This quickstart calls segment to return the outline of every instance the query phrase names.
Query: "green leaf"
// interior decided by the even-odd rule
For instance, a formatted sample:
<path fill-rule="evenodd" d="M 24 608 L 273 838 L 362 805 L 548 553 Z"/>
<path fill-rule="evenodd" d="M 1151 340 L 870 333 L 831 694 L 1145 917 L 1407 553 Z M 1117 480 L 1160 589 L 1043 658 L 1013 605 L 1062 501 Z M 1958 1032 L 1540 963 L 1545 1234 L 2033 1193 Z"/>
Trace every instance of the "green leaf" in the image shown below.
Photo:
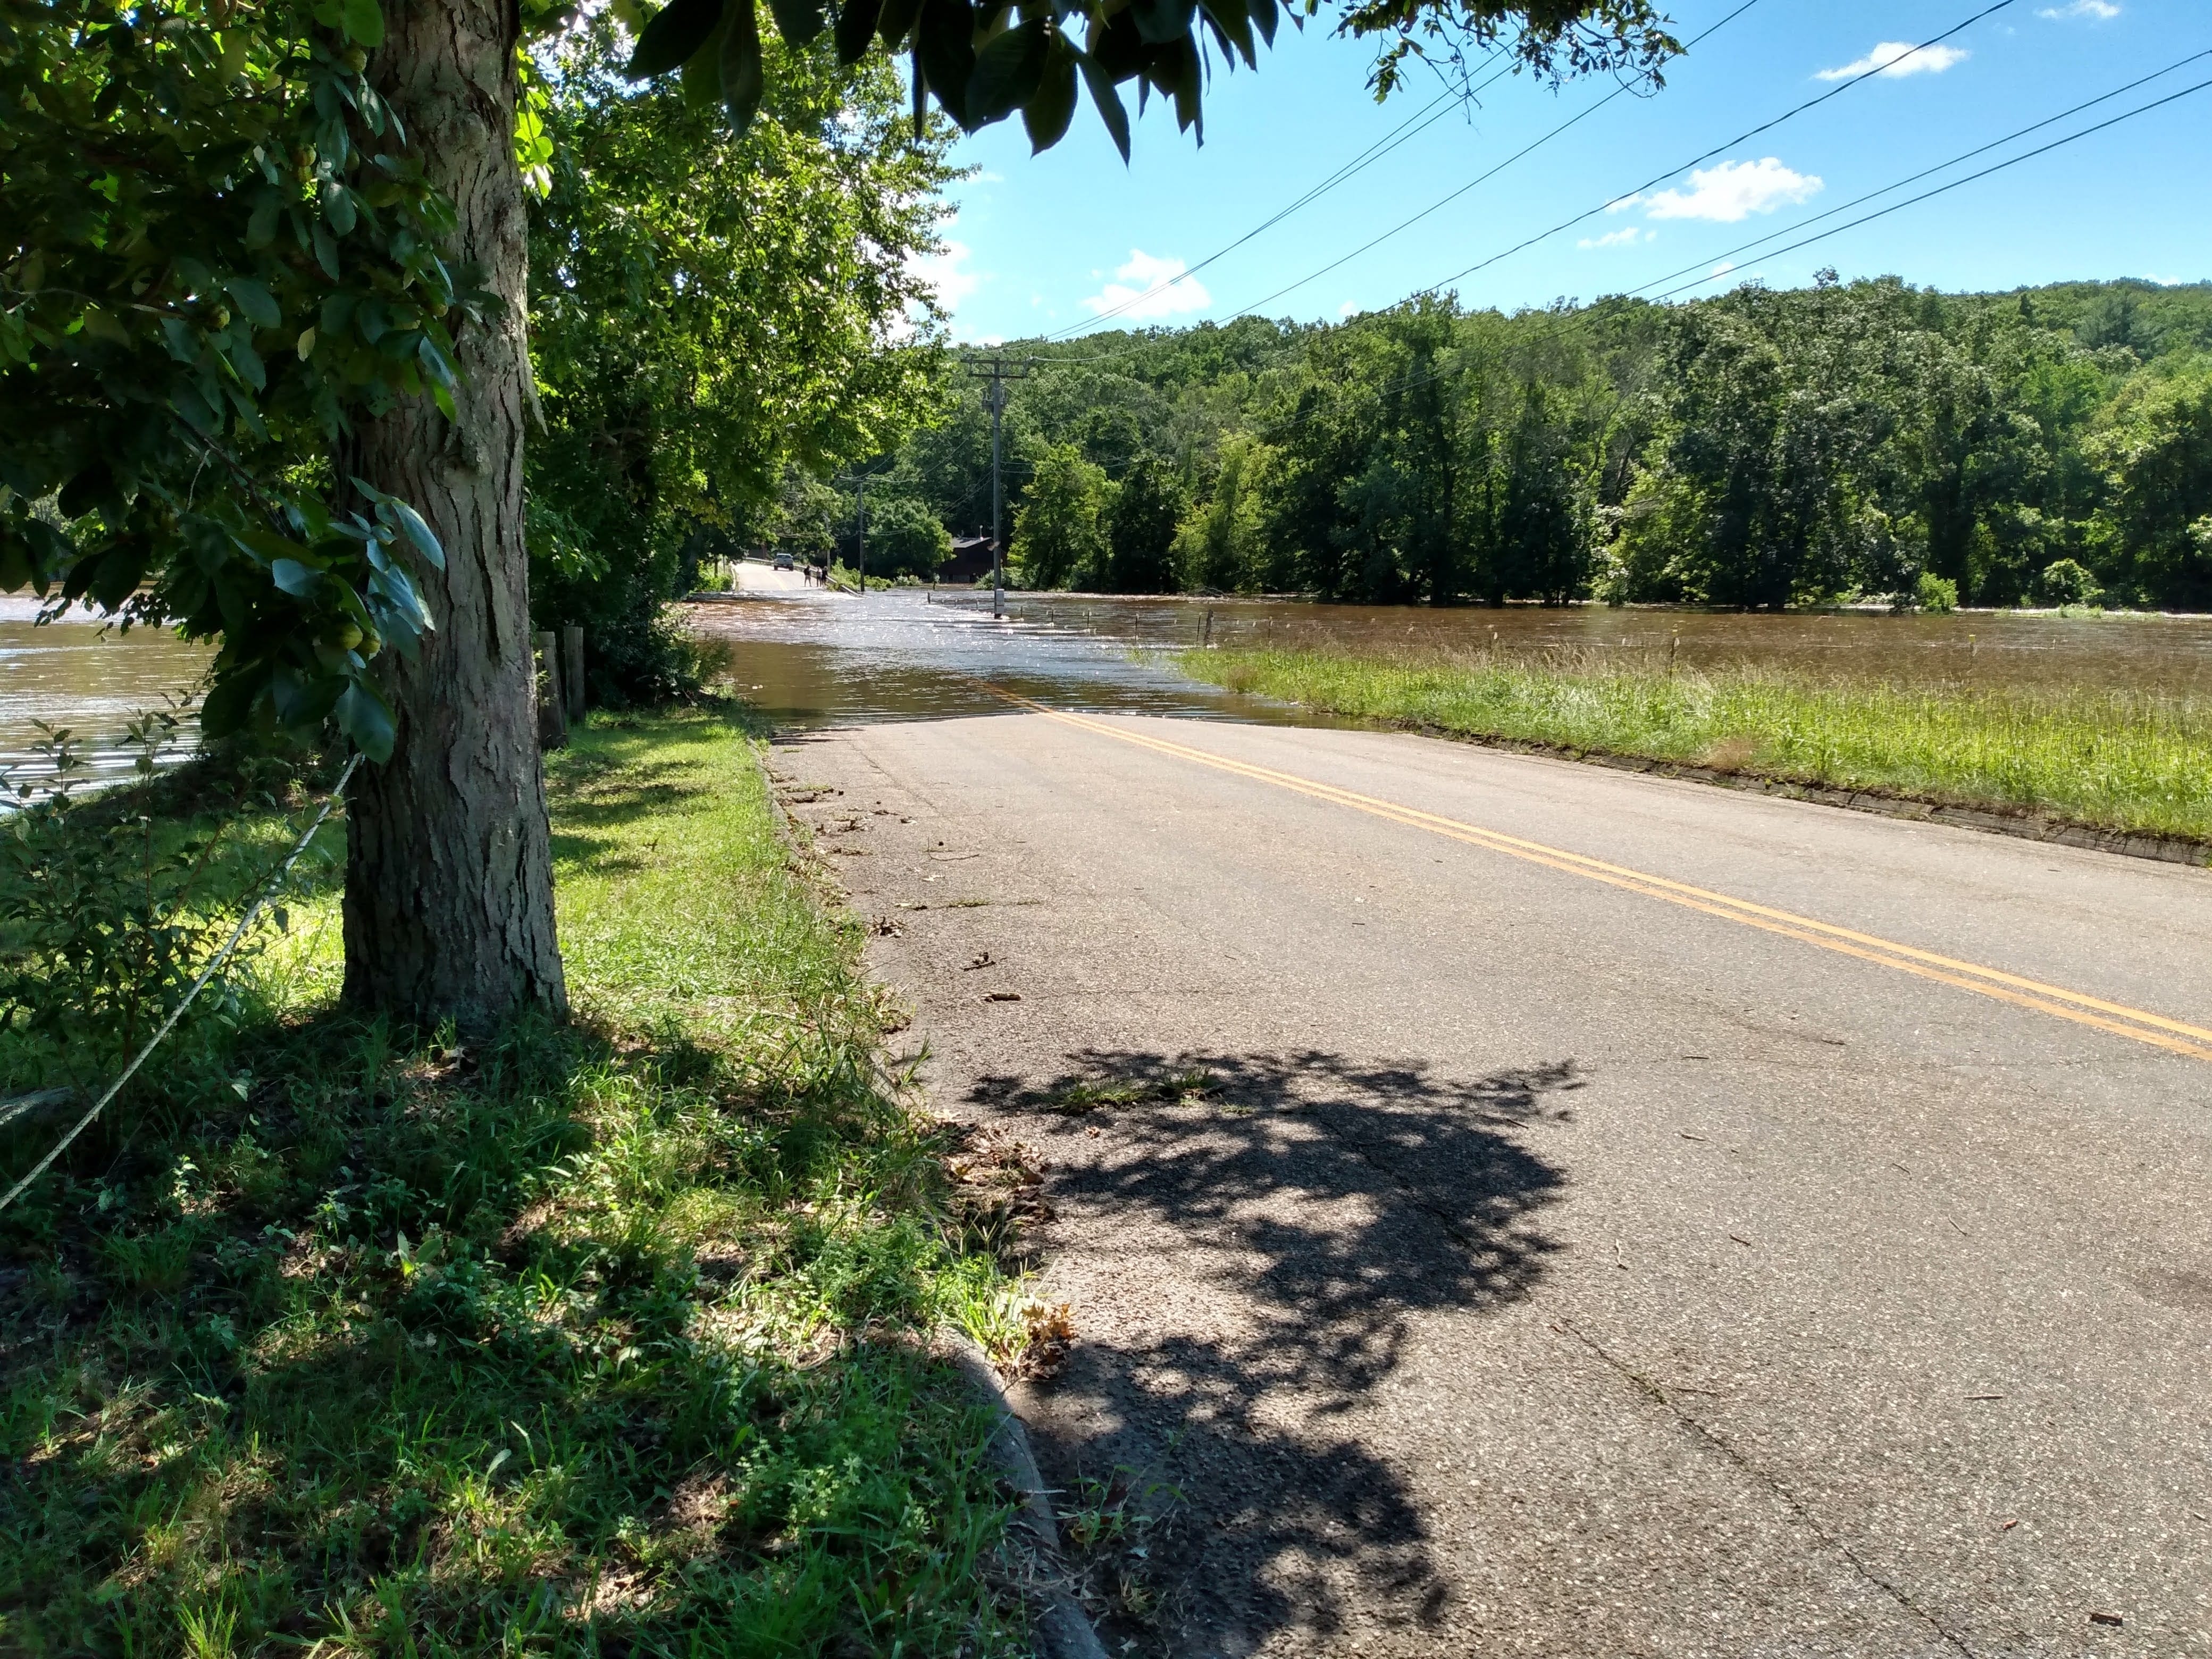
<path fill-rule="evenodd" d="M 635 81 L 665 73 L 690 61 L 720 22 L 723 9 L 722 0 L 672 0 L 647 27 L 623 73 Z"/>
<path fill-rule="evenodd" d="M 234 734 L 244 727 L 250 718 L 252 705 L 266 684 L 269 672 L 265 667 L 247 667 L 219 678 L 201 704 L 200 716 L 202 729 L 208 736 L 219 738 Z"/>
<path fill-rule="evenodd" d="M 395 720 L 389 707 L 374 688 L 356 680 L 340 696 L 332 711 L 339 729 L 373 762 L 381 763 L 390 758 L 396 738 Z"/>
<path fill-rule="evenodd" d="M 786 42 L 796 46 L 803 46 L 810 43 L 822 33 L 825 21 L 819 0 L 769 0 L 771 12 L 779 33 Z"/>
<path fill-rule="evenodd" d="M 1052 33 L 1048 59 L 1036 90 L 1024 106 L 1024 124 L 1035 153 L 1041 153 L 1056 144 L 1068 130 L 1077 97 L 1076 52 L 1066 38 L 1055 28 Z"/>
<path fill-rule="evenodd" d="M 223 287 L 237 302 L 241 312 L 258 328 L 275 328 L 281 323 L 281 312 L 265 284 L 252 278 L 234 276 L 225 279 Z"/>
<path fill-rule="evenodd" d="M 881 0 L 877 27 L 878 34 L 887 50 L 896 51 L 906 40 L 921 13 L 921 0 Z"/>
<path fill-rule="evenodd" d="M 295 598 L 305 599 L 313 598 L 319 589 L 323 580 L 322 574 L 293 558 L 277 558 L 270 566 L 271 579 L 278 588 Z"/>
<path fill-rule="evenodd" d="M 1232 47 L 1249 68 L 1257 66 L 1250 21 L 1243 0 L 1200 0 L 1201 11 L 1213 28 L 1226 56 Z"/>
<path fill-rule="evenodd" d="M 765 90 L 763 61 L 754 0 L 731 0 L 720 52 L 721 94 L 733 131 L 741 136 L 749 130 Z"/>
<path fill-rule="evenodd" d="M 1278 20 L 1277 0 L 1247 0 L 1249 15 L 1264 42 L 1272 47 L 1274 39 Z"/>
<path fill-rule="evenodd" d="M 386 33 L 386 22 L 380 0 L 343 0 L 343 18 L 344 31 L 353 40 L 366 47 L 373 49 L 382 45 Z"/>
<path fill-rule="evenodd" d="M 858 62 L 866 52 L 882 11 L 882 0 L 848 0 L 838 13 L 834 36 L 836 55 L 840 64 L 848 66 Z"/>
<path fill-rule="evenodd" d="M 687 108 L 703 112 L 709 111 L 722 99 L 720 58 L 722 46 L 730 26 L 727 8 L 702 46 L 683 66 L 680 83 L 683 100 Z"/>
<path fill-rule="evenodd" d="M 1133 0 L 1127 12 L 1143 40 L 1152 45 L 1164 45 L 1189 34 L 1193 8 L 1192 0 Z"/>
<path fill-rule="evenodd" d="M 976 63 L 974 45 L 975 15 L 969 0 L 925 0 L 915 37 L 917 50 L 928 86 L 947 113 L 965 130 L 972 125 L 966 107 L 966 90 Z"/>
<path fill-rule="evenodd" d="M 405 501 L 387 498 L 380 509 L 380 517 L 388 511 L 392 520 L 428 562 L 439 570 L 445 569 L 446 561 L 441 544 L 416 509 Z"/>
<path fill-rule="evenodd" d="M 969 125 L 978 127 L 1000 119 L 1027 101 L 1037 88 L 1046 67 L 1051 45 L 1047 23 L 1033 19 L 1001 32 L 977 53 L 975 68 L 967 84 L 965 104 Z"/>
<path fill-rule="evenodd" d="M 1109 76 L 1086 54 L 1079 54 L 1077 61 L 1099 114 L 1118 149 L 1126 165 L 1131 155 L 1130 126 L 1127 111 Z"/>

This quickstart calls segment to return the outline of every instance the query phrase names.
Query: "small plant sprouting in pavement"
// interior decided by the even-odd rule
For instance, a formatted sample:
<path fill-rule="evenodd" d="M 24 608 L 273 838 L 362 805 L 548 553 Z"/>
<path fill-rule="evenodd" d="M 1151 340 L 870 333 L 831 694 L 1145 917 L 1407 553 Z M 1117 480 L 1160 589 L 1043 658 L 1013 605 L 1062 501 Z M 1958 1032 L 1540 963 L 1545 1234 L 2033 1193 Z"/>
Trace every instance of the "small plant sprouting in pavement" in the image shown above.
<path fill-rule="evenodd" d="M 1095 1620 L 1140 1627 L 1157 1626 L 1166 1614 L 1165 1599 L 1158 1586 L 1154 1556 L 1180 1505 L 1180 1492 L 1163 1483 L 1141 1481 L 1132 1470 L 1118 1468 L 1109 1479 L 1079 1476 L 1057 1505 L 1064 1555 L 1075 1578 L 1075 1594 Z"/>
<path fill-rule="evenodd" d="M 1123 1108 L 1155 1102 L 1170 1103 L 1187 1106 L 1195 1104 L 1220 1092 L 1218 1080 L 1203 1068 L 1192 1068 L 1162 1079 L 1085 1080 L 1053 1091 L 1045 1102 L 1051 1110 L 1067 1115 L 1080 1115 L 1105 1107 Z"/>

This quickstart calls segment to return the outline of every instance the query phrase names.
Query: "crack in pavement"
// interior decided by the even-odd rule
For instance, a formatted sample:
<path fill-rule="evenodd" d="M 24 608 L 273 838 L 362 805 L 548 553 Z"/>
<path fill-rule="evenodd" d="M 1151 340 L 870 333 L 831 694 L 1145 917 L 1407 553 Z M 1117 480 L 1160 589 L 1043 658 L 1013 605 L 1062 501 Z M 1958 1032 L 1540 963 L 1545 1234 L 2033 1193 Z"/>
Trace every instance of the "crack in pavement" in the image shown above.
<path fill-rule="evenodd" d="M 1553 1328 L 1572 1336 L 1636 1389 L 1666 1409 L 1689 1434 L 1777 1498 L 1821 1542 L 1835 1551 L 1866 1583 L 1884 1594 L 1906 1612 L 1926 1624 L 1945 1644 L 1966 1659 L 1977 1659 L 1964 1640 L 1904 1590 L 1869 1567 L 1849 1546 L 1822 1526 L 1804 1502 L 1773 1475 L 1747 1456 L 1723 1435 L 1680 1407 L 1663 1388 L 1611 1352 L 1569 1319 L 1561 1318 Z"/>

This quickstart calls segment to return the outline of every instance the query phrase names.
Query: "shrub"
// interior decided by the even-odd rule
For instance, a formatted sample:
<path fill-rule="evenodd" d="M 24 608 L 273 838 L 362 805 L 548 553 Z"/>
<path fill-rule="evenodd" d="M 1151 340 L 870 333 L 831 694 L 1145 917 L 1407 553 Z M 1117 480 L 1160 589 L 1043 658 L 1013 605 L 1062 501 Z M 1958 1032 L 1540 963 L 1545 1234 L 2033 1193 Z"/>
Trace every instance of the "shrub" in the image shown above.
<path fill-rule="evenodd" d="M 1959 602 L 1959 590 L 1956 581 L 1923 571 L 1918 577 L 1913 596 L 1915 607 L 1922 611 L 1942 614 L 1954 611 Z"/>
<path fill-rule="evenodd" d="M 2072 558 L 2060 558 L 2045 567 L 2037 586 L 2046 602 L 2057 606 L 2095 605 L 2103 596 L 2102 590 L 2094 575 L 2084 566 Z"/>

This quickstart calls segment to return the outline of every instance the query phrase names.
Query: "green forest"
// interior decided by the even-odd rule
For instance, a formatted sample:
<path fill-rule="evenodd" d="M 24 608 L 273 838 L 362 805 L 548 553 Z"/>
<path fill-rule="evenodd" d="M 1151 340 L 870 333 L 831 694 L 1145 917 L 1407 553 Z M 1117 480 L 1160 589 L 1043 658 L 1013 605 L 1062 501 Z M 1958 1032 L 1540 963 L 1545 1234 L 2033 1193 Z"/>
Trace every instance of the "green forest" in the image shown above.
<path fill-rule="evenodd" d="M 1024 586 L 1114 592 L 1297 592 L 1334 601 L 1449 604 L 1589 600 L 1777 608 L 1839 602 L 2212 607 L 2212 287 L 2087 282 L 1996 295 L 1944 295 L 1892 279 L 1843 284 L 1826 276 L 1812 290 L 1736 292 L 1679 306 L 1611 299 L 1507 315 L 1427 300 L 1326 326 L 1254 319 L 1003 348 L 1036 362 L 1006 414 L 1012 567 Z M 989 514 L 989 421 L 966 380 L 941 374 L 934 416 L 898 447 L 870 499 L 925 503 L 957 534 L 985 529 Z"/>

